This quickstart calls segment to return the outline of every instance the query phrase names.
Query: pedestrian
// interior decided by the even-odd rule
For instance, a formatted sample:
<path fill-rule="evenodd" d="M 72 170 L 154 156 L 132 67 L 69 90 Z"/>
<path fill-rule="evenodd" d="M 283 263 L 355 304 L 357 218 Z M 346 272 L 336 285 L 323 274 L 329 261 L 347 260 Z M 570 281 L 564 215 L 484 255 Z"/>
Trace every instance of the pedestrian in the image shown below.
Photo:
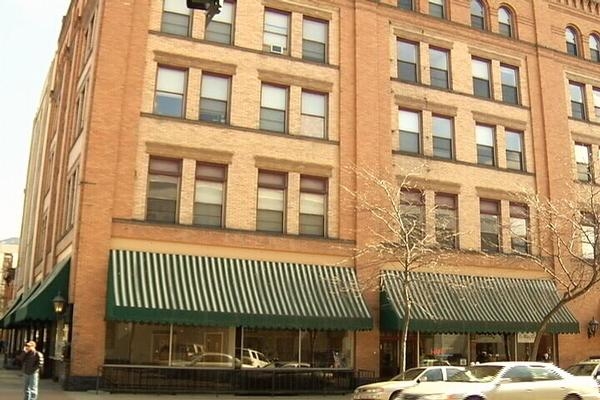
<path fill-rule="evenodd" d="M 36 350 L 36 344 L 33 340 L 26 343 L 24 350 L 22 368 L 24 375 L 24 389 L 25 393 L 24 400 L 37 400 L 38 394 L 38 389 L 40 370 L 43 366 L 44 362 L 43 354 Z"/>

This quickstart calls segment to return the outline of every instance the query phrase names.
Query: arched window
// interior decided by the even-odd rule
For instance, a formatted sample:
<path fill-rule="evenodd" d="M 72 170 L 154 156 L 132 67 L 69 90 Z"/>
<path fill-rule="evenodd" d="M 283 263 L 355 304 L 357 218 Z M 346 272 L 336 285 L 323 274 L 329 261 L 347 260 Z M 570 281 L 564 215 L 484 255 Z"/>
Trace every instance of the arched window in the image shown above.
<path fill-rule="evenodd" d="M 600 40 L 596 34 L 593 34 L 589 36 L 589 40 L 590 56 L 591 60 L 595 62 L 600 62 Z"/>
<path fill-rule="evenodd" d="M 484 6 L 480 0 L 472 0 L 471 5 L 471 27 L 483 30 L 486 29 L 485 22 L 485 10 Z"/>
<path fill-rule="evenodd" d="M 566 43 L 566 47 L 567 53 L 574 56 L 578 56 L 579 55 L 578 44 L 578 35 L 574 28 L 570 27 L 567 27 L 565 31 Z"/>
<path fill-rule="evenodd" d="M 511 11 L 505 7 L 500 7 L 498 11 L 499 33 L 504 36 L 509 37 L 515 37 L 513 18 Z"/>

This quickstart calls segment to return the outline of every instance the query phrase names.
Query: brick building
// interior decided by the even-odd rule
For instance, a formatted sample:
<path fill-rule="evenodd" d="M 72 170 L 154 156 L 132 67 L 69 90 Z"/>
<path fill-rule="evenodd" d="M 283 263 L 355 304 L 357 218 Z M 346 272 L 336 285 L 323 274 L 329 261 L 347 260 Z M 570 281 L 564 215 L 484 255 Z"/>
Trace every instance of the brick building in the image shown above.
<path fill-rule="evenodd" d="M 217 16 L 207 25 L 204 12 L 189 12 L 183 0 L 73 0 L 65 19 L 34 126 L 24 218 L 14 309 L 2 317 L 14 351 L 25 337 L 38 339 L 52 360 L 52 373 L 72 389 L 92 387 L 101 365 L 201 366 L 205 362 L 246 364 L 244 349 L 255 350 L 271 360 L 387 376 L 397 371 L 401 306 L 395 293 L 400 289 L 388 275 L 381 278 L 386 307 L 380 307 L 380 290 L 355 290 L 394 266 L 364 264 L 354 255 L 374 240 L 372 216 L 357 211 L 357 194 L 369 192 L 371 183 L 356 171 L 365 168 L 386 179 L 395 180 L 414 170 L 412 211 L 439 206 L 453 223 L 449 229 L 460 234 L 451 246 L 456 255 L 432 270 L 418 271 L 431 282 L 422 286 L 430 311 L 415 315 L 408 342 L 408 367 L 438 359 L 465 366 L 483 350 L 500 358 L 523 359 L 530 355 L 529 335 L 536 325 L 526 314 L 558 299 L 555 288 L 544 273 L 510 255 L 515 248 L 534 253 L 540 228 L 514 194 L 531 190 L 554 199 L 570 196 L 573 184 L 588 187 L 600 141 L 600 51 L 600 5 L 594 1 L 392 1 L 226 0 Z M 563 367 L 600 350 L 597 340 L 584 334 L 589 319 L 598 313 L 597 296 L 593 293 L 556 315 L 541 345 Z M 462 312 L 455 295 L 443 291 L 457 281 L 491 278 L 491 295 L 481 299 L 493 323 L 481 312 Z M 55 316 L 50 302 L 59 292 L 66 300 L 66 311 Z M 424 217 L 426 228 L 435 232 L 436 218 Z M 445 321 L 439 310 L 459 315 Z M 222 358 L 209 362 L 204 355 L 216 353 Z M 516 233 L 507 228 L 511 223 L 523 228 Z"/>

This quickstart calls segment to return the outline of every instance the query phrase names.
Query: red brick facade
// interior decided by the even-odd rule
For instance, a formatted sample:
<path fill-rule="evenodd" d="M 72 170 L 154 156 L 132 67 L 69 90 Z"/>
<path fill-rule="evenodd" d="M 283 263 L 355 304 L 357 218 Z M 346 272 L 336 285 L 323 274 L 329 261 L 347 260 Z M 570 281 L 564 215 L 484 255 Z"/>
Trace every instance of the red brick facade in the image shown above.
<path fill-rule="evenodd" d="M 458 195 L 460 246 L 467 254 L 442 267 L 442 271 L 498 276 L 537 277 L 543 273 L 505 259 L 480 256 L 470 250 L 479 250 L 479 198 L 492 198 L 501 202 L 501 219 L 508 221 L 510 193 L 531 190 L 556 199 L 566 197 L 575 178 L 574 142 L 584 141 L 594 146 L 596 159 L 600 137 L 600 117 L 594 114 L 592 87 L 600 87 L 600 63 L 590 61 L 588 38 L 600 21 L 600 8 L 595 1 L 511 1 L 516 38 L 506 38 L 498 33 L 498 7 L 507 2 L 485 1 L 487 31 L 470 28 L 470 1 L 447 1 L 447 20 L 428 16 L 428 1 L 415 0 L 415 11 L 399 10 L 395 0 L 369 1 L 237 0 L 233 46 L 217 44 L 204 39 L 205 15 L 194 11 L 190 38 L 161 32 L 162 0 L 74 0 L 64 21 L 50 86 L 49 123 L 39 121 L 33 142 L 45 150 L 32 156 L 41 162 L 40 177 L 26 211 L 36 222 L 24 230 L 24 236 L 31 237 L 33 246 L 21 246 L 20 266 L 21 291 L 46 274 L 58 258 L 71 257 L 70 302 L 73 306 L 71 376 L 93 377 L 104 360 L 106 289 L 109 250 L 114 248 L 324 264 L 339 263 L 355 267 L 360 280 L 366 280 L 377 272 L 352 260 L 354 251 L 372 240 L 370 215 L 355 212 L 355 200 L 349 192 L 370 190 L 366 181 L 352 171 L 363 167 L 392 179 L 420 166 L 426 204 L 433 204 L 433 192 L 450 192 Z M 149 156 L 183 159 L 177 224 L 165 225 L 145 221 Z M 196 161 L 228 164 L 225 229 L 212 230 L 193 226 L 194 166 Z M 267 235 L 255 232 L 258 168 L 288 172 L 286 235 Z M 326 238 L 315 239 L 298 236 L 299 181 L 302 174 L 326 177 L 329 183 Z M 229 126 L 198 121 L 201 76 L 204 71 L 232 75 Z M 187 69 L 184 118 L 162 117 L 154 114 L 154 97 L 158 65 Z M 569 307 L 583 325 L 581 335 L 559 335 L 560 366 L 566 366 L 600 350 L 598 340 L 585 336 L 586 322 L 599 311 L 597 293 Z M 259 129 L 261 81 L 288 87 L 288 135 L 274 134 Z M 328 139 L 311 139 L 300 135 L 302 88 L 327 93 Z M 373 315 L 375 330 L 356 333 L 355 368 L 379 371 L 379 292 L 365 291 L 364 296 Z M 263 16 L 265 8 L 290 13 L 289 56 L 263 52 Z M 327 64 L 302 61 L 302 19 L 306 16 L 328 22 Z M 409 109 L 421 112 L 422 150 L 418 156 L 399 152 L 398 109 Z M 455 161 L 434 159 L 430 121 L 434 115 L 448 115 L 454 119 Z M 399 38 L 418 44 L 420 83 L 405 83 L 398 80 L 396 42 Z M 479 123 L 495 127 L 497 168 L 477 166 L 475 125 Z M 430 48 L 448 50 L 451 89 L 437 89 L 430 86 Z M 503 134 L 507 129 L 523 132 L 524 172 L 508 171 Z M 492 99 L 480 99 L 473 95 L 471 57 L 489 60 Z M 520 105 L 502 103 L 501 65 L 518 67 Z M 587 122 L 570 118 L 569 79 L 586 85 Z M 74 169 L 79 171 L 73 225 L 65 224 L 68 176 Z M 565 27 L 578 27 L 581 58 L 565 53 Z M 86 99 L 81 133 L 76 133 L 77 96 L 85 85 Z M 505 227 L 501 247 L 508 252 L 511 238 Z M 38 230 L 44 215 L 48 222 L 44 234 Z M 43 251 L 33 251 L 43 239 Z"/>

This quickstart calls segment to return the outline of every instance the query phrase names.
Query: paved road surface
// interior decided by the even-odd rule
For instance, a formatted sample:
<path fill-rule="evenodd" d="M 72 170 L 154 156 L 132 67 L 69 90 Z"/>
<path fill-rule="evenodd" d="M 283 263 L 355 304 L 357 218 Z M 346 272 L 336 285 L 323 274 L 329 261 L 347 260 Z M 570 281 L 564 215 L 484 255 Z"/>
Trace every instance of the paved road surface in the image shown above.
<path fill-rule="evenodd" d="M 304 395 L 292 396 L 246 396 L 224 395 L 185 395 L 181 394 L 175 395 L 143 394 L 113 394 L 101 392 L 97 394 L 95 391 L 85 392 L 67 392 L 63 391 L 60 385 L 48 379 L 44 379 L 40 381 L 40 387 L 39 400 L 147 400 L 154 399 L 158 397 L 162 400 L 235 400 L 351 400 L 351 394 L 346 395 L 308 396 Z M 19 371 L 0 369 L 0 400 L 23 400 L 23 392 L 22 377 Z"/>

